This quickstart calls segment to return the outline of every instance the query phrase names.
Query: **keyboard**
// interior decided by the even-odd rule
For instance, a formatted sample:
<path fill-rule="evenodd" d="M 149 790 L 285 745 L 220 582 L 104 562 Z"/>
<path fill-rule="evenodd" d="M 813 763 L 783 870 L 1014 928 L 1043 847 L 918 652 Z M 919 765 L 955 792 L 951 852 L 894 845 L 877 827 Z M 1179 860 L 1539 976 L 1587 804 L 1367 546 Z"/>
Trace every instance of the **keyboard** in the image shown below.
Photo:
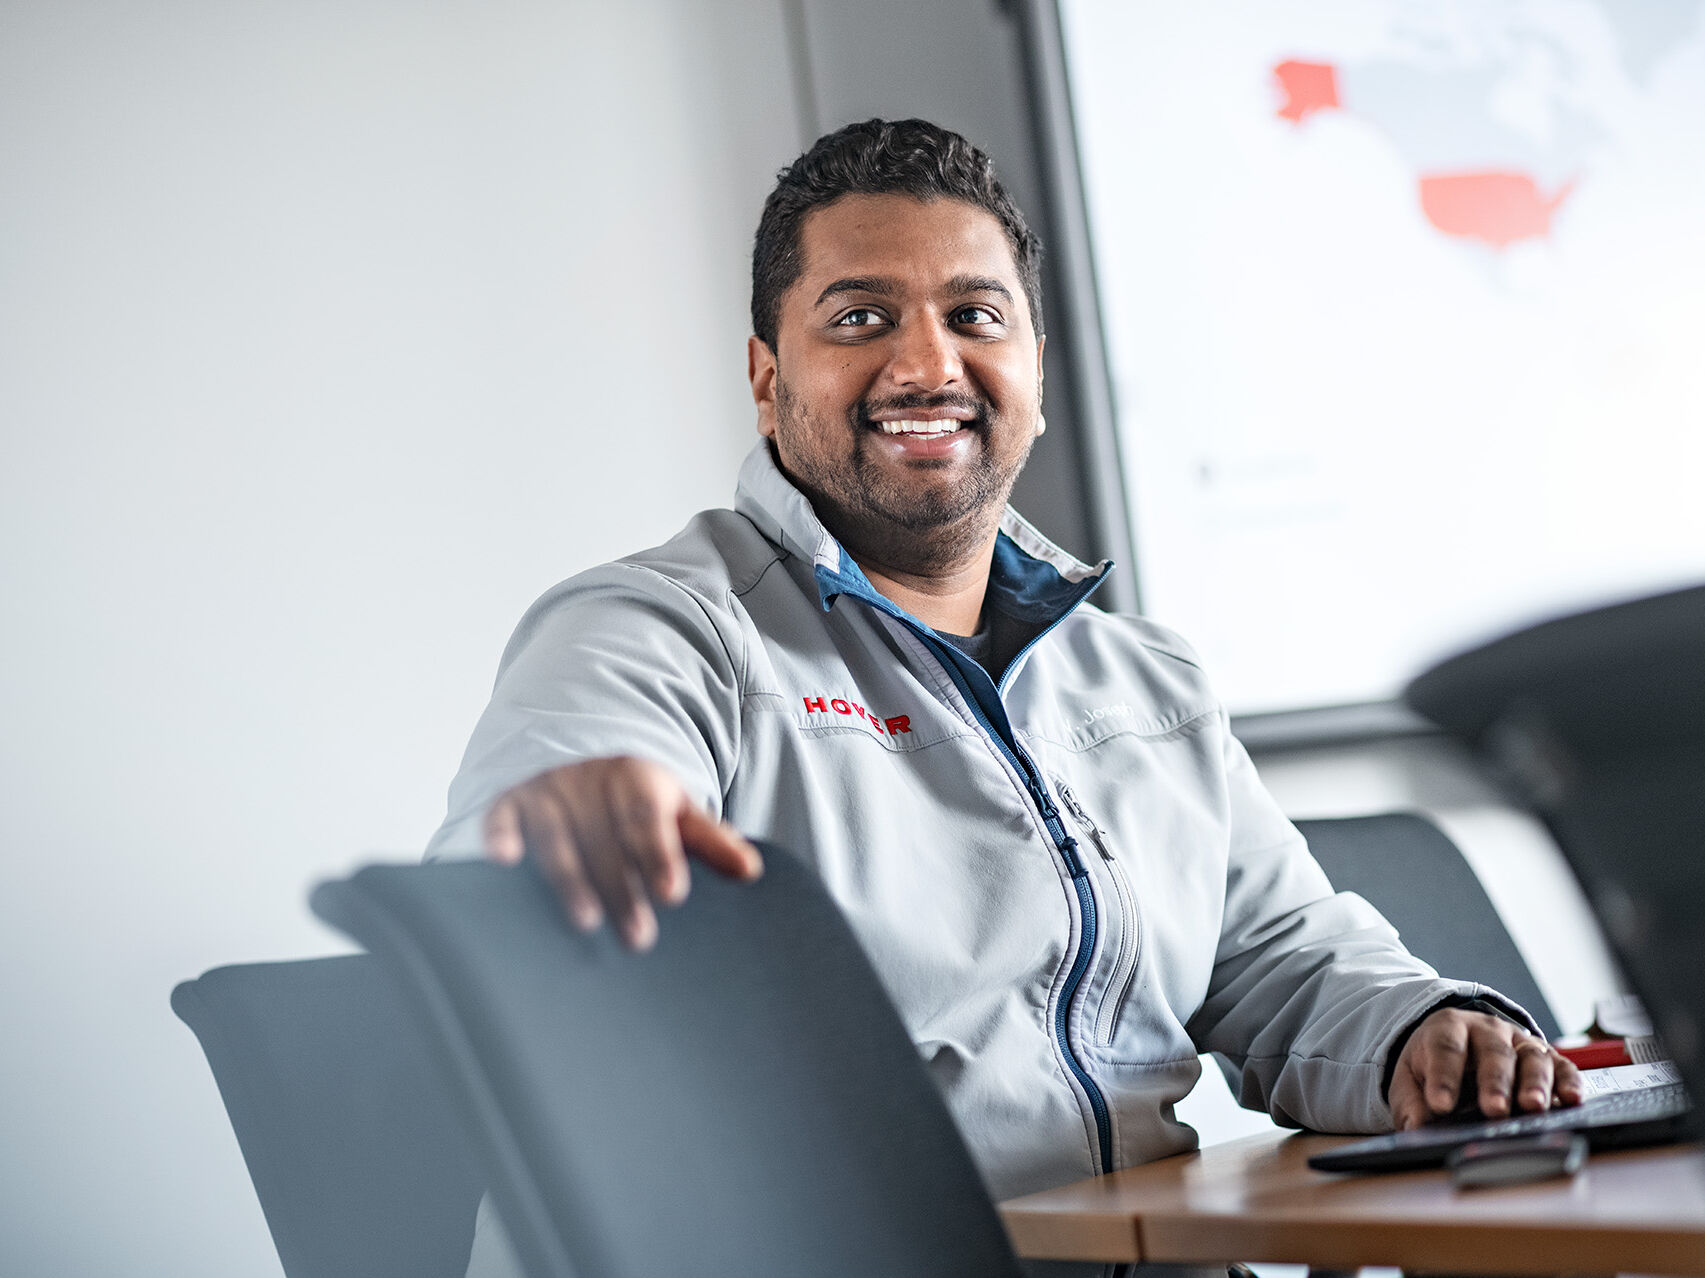
<path fill-rule="evenodd" d="M 1367 1171 L 1404 1170 L 1442 1165 L 1453 1150 L 1469 1142 L 1558 1131 L 1580 1132 L 1593 1150 L 1662 1143 L 1691 1135 L 1691 1103 L 1678 1082 L 1597 1096 L 1576 1107 L 1517 1115 L 1502 1119 L 1451 1120 L 1344 1145 L 1308 1158 L 1309 1167 L 1324 1171 Z"/>

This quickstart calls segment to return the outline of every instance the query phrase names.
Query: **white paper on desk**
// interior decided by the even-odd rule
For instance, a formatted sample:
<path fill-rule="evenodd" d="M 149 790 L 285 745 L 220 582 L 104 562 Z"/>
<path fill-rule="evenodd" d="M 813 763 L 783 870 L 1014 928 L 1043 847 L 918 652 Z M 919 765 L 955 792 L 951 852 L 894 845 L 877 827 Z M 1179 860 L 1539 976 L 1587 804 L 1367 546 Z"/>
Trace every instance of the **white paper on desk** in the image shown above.
<path fill-rule="evenodd" d="M 1653 1087 L 1680 1082 L 1680 1075 L 1674 1064 L 1669 1059 L 1582 1071 L 1586 1099 L 1618 1092 Z"/>

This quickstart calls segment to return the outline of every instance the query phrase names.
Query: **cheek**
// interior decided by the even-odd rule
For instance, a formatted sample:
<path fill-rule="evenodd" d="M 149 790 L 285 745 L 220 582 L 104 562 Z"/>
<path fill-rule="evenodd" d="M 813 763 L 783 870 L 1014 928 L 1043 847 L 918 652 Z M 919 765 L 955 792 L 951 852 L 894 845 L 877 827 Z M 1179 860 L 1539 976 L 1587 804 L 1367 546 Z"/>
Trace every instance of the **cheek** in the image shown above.
<path fill-rule="evenodd" d="M 820 368 L 810 380 L 796 387 L 803 415 L 817 428 L 844 423 L 850 410 L 859 402 L 864 392 L 864 385 L 858 376 L 859 366 L 854 362 L 837 361 L 834 365 Z"/>
<path fill-rule="evenodd" d="M 1035 399 L 1038 378 L 1034 359 L 1028 354 L 1009 350 L 978 365 L 977 372 L 986 390 L 1015 405 Z"/>
<path fill-rule="evenodd" d="M 1003 414 L 1010 419 L 1027 419 L 1034 416 L 1040 406 L 1033 379 L 1018 377 L 1009 377 L 995 385 L 988 387 L 988 391 Z"/>

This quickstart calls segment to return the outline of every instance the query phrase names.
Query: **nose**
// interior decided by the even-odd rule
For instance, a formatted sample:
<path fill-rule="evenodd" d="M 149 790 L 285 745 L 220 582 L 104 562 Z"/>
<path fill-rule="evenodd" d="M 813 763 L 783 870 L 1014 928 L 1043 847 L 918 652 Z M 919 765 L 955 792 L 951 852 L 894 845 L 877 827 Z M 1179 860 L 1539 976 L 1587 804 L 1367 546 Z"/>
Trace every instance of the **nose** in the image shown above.
<path fill-rule="evenodd" d="M 896 334 L 896 343 L 887 373 L 896 386 L 917 393 L 932 393 L 953 385 L 961 380 L 964 371 L 954 333 L 937 316 L 925 316 L 901 325 Z"/>

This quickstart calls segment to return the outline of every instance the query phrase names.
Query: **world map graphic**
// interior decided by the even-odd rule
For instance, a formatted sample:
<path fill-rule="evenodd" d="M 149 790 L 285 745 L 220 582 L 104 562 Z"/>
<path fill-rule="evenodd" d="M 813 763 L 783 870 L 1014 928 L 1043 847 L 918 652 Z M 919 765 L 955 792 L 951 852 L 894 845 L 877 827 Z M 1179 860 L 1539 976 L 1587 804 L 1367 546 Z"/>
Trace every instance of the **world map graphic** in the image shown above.
<path fill-rule="evenodd" d="M 1705 579 L 1705 235 L 1705 0 L 1200 0 L 1061 0 L 1141 609 L 1190 637 L 1236 713 L 1377 701 L 1453 646 L 1567 608 Z"/>
<path fill-rule="evenodd" d="M 1588 148 L 1610 134 L 1604 124 L 1562 91 L 1572 69 L 1567 49 L 1544 27 L 1516 25 L 1506 33 L 1514 37 L 1484 63 L 1464 66 L 1387 59 L 1345 63 L 1288 57 L 1271 68 L 1279 100 L 1275 115 L 1301 128 L 1321 113 L 1346 110 L 1378 127 L 1414 167 L 1417 202 L 1429 223 L 1442 234 L 1502 249 L 1523 240 L 1545 239 L 1586 169 Z M 1617 52 L 1631 84 L 1643 88 L 1661 58 L 1697 27 L 1704 4 L 1696 0 L 1600 0 L 1598 5 L 1617 42 Z M 1495 108 L 1500 90 L 1524 65 L 1546 65 L 1559 82 L 1548 92 L 1549 118 L 1541 120 L 1543 131 L 1513 129 Z"/>

